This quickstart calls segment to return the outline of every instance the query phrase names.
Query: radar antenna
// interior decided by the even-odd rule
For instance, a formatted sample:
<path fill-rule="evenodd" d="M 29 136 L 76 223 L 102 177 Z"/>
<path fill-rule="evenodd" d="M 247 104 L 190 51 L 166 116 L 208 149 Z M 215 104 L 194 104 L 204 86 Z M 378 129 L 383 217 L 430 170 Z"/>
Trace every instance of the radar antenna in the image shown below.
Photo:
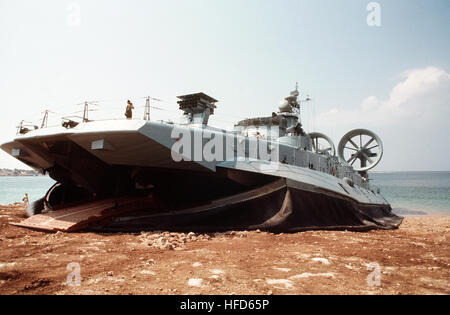
<path fill-rule="evenodd" d="M 279 112 L 282 113 L 293 113 L 299 115 L 300 115 L 301 105 L 303 103 L 310 102 L 311 98 L 307 94 L 307 98 L 303 100 L 298 100 L 299 94 L 300 96 L 299 89 L 299 85 L 297 81 L 296 84 L 296 89 L 290 93 L 291 94 L 287 97 L 280 103 L 279 108 Z"/>

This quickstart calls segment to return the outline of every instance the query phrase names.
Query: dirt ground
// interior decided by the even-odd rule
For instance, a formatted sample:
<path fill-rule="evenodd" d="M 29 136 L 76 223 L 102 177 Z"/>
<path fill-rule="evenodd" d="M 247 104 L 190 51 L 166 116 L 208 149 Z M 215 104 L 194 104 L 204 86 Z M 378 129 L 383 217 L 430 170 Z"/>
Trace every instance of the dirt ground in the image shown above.
<path fill-rule="evenodd" d="M 306 294 L 450 294 L 450 217 L 408 217 L 398 230 L 361 233 L 330 231 L 316 231 L 291 234 L 273 234 L 262 232 L 233 232 L 206 235 L 159 232 L 134 234 L 59 233 L 49 234 L 10 226 L 9 222 L 19 222 L 23 217 L 24 209 L 21 204 L 0 207 L 0 294 L 150 294 L 154 295 L 209 294 L 261 294 L 265 295 Z"/>

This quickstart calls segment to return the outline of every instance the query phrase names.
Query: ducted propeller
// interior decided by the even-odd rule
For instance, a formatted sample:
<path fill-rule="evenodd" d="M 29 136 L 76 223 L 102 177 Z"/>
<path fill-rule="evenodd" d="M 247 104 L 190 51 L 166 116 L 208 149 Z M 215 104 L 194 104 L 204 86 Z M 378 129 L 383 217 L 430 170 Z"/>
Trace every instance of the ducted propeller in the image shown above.
<path fill-rule="evenodd" d="M 346 162 L 353 167 L 355 171 L 364 172 L 374 168 L 380 161 L 383 155 L 383 145 L 381 140 L 374 132 L 364 129 L 356 129 L 346 134 L 341 140 L 338 147 L 338 154 L 340 159 Z"/>
<path fill-rule="evenodd" d="M 317 153 L 322 154 L 328 154 L 334 157 L 336 153 L 335 146 L 332 140 L 327 136 L 321 133 L 313 132 L 315 133 L 310 133 L 309 136 L 311 137 L 313 150 Z"/>

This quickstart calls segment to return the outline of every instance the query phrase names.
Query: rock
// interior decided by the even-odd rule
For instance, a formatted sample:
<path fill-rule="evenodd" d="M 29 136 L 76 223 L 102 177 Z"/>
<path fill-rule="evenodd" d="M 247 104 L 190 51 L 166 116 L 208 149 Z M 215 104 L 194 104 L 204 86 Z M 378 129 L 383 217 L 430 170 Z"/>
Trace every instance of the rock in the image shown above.
<path fill-rule="evenodd" d="M 285 273 L 292 271 L 290 270 L 292 269 L 288 268 L 272 267 L 273 269 L 278 271 L 285 272 L 287 272 Z"/>
<path fill-rule="evenodd" d="M 197 287 L 201 287 L 202 285 L 203 279 L 199 278 L 192 278 L 188 280 L 188 286 Z"/>
<path fill-rule="evenodd" d="M 148 270 L 142 270 L 140 273 L 144 275 L 156 275 L 156 272 L 155 272 Z"/>
<path fill-rule="evenodd" d="M 213 269 L 209 271 L 211 271 L 211 273 L 213 273 L 215 275 L 220 275 L 225 274 L 225 271 L 218 269 Z"/>
<path fill-rule="evenodd" d="M 165 243 L 167 244 L 163 245 L 161 249 L 166 250 L 173 250 L 174 248 L 175 247 L 171 244 L 169 244 Z"/>
<path fill-rule="evenodd" d="M 303 273 L 298 275 L 292 276 L 289 279 L 293 280 L 304 279 L 302 278 L 318 277 L 335 278 L 335 275 L 332 273 L 320 273 L 316 274 L 308 273 Z"/>
<path fill-rule="evenodd" d="M 330 265 L 330 264 L 329 260 L 324 258 L 320 258 L 316 257 L 317 258 L 312 258 L 312 261 L 321 263 L 326 265 Z"/>
<path fill-rule="evenodd" d="M 284 289 L 289 290 L 294 288 L 293 282 L 291 280 L 283 279 L 270 279 L 266 280 L 267 284 L 272 285 L 277 288 L 280 289 Z"/>

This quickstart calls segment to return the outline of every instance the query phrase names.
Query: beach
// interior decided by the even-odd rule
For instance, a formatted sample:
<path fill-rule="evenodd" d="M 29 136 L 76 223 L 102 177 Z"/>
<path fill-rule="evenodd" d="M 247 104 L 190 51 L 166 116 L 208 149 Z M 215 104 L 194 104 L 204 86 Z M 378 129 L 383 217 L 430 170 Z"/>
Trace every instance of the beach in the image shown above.
<path fill-rule="evenodd" d="M 258 231 L 246 232 L 233 231 L 225 233 L 208 234 L 153 232 L 133 234 L 61 233 L 51 234 L 14 227 L 9 224 L 24 219 L 24 206 L 20 204 L 0 206 L 0 294 L 142 294 L 163 295 L 201 294 L 286 295 L 309 294 L 450 294 L 450 216 L 407 217 L 398 230 L 389 231 L 381 230 L 359 233 L 344 231 L 314 231 L 291 234 L 275 234 Z M 79 278 L 74 276 L 73 271 L 78 272 Z"/>

